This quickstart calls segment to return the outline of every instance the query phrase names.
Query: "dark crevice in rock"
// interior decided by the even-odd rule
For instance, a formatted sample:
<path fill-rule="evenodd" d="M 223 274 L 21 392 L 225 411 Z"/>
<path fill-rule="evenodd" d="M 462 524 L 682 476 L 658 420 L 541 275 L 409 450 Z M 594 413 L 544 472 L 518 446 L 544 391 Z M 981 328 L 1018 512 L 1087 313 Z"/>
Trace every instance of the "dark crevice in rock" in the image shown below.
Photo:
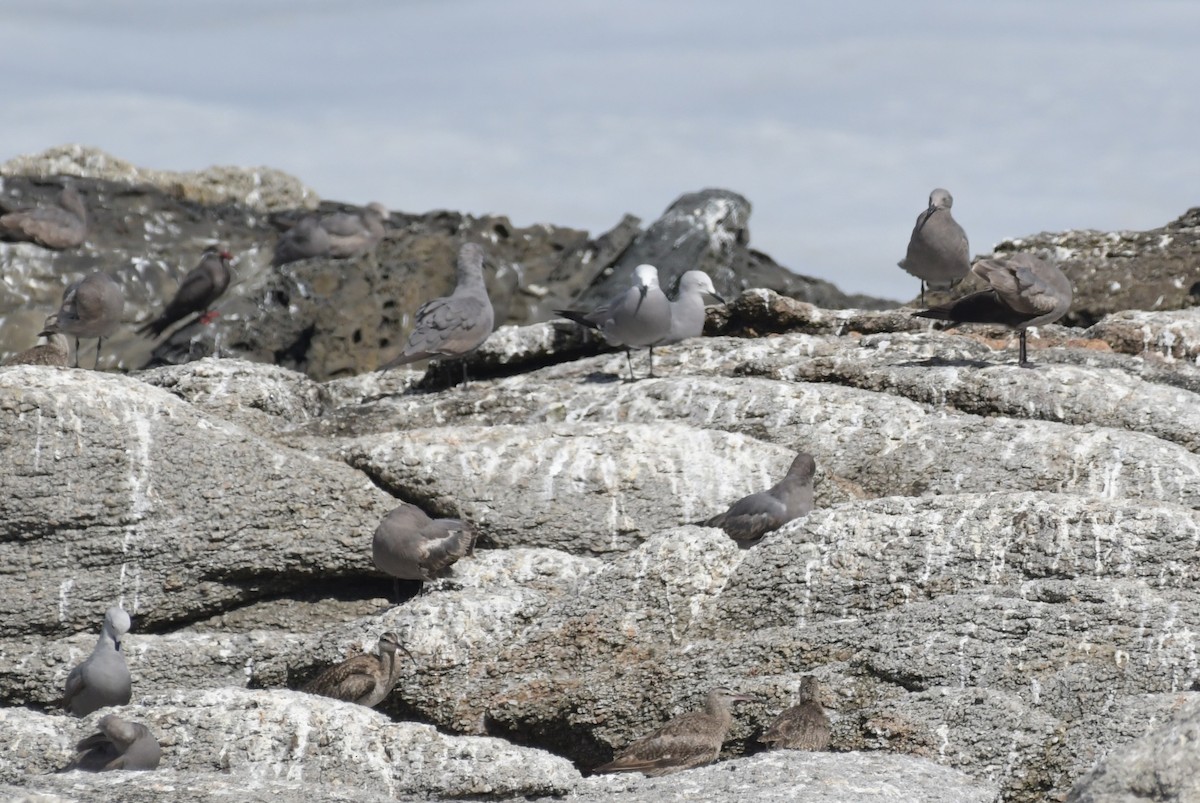
<path fill-rule="evenodd" d="M 562 717 L 531 723 L 504 722 L 488 714 L 484 721 L 484 729 L 487 735 L 497 737 L 518 745 L 542 749 L 563 757 L 572 762 L 580 772 L 586 775 L 595 767 L 612 760 L 614 753 L 612 748 L 594 737 L 588 729 L 574 725 Z"/>
<path fill-rule="evenodd" d="M 357 574 L 334 577 L 292 574 L 273 578 L 255 574 L 242 578 L 223 576 L 220 580 L 223 584 L 240 588 L 249 595 L 243 602 L 222 607 L 191 612 L 186 615 L 141 624 L 136 616 L 132 632 L 153 635 L 167 634 L 203 623 L 212 623 L 215 629 L 223 629 L 216 622 L 223 617 L 236 616 L 265 603 L 284 601 L 314 603 L 322 600 L 365 601 L 382 598 L 394 602 L 395 594 L 392 579 L 378 574 Z M 401 587 L 401 603 L 416 595 L 418 588 Z"/>

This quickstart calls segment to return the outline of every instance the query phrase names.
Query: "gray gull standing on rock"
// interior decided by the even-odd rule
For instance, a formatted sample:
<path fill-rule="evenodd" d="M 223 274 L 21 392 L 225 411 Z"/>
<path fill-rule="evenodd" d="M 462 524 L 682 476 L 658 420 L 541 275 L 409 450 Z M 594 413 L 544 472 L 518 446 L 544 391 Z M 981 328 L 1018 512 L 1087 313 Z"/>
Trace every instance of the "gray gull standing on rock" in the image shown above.
<path fill-rule="evenodd" d="M 1005 257 L 979 260 L 970 270 L 989 284 L 990 289 L 971 294 L 949 303 L 914 313 L 913 316 L 950 321 L 952 327 L 962 323 L 992 323 L 1004 325 L 1019 332 L 1019 366 L 1028 368 L 1026 336 L 1027 328 L 1055 322 L 1069 311 L 1073 297 L 1070 281 L 1059 268 L 1027 253 L 1015 253 Z"/>
<path fill-rule="evenodd" d="M 57 314 L 56 328 L 62 333 L 75 336 L 75 366 L 79 365 L 79 338 L 97 338 L 97 350 L 94 368 L 98 367 L 102 340 L 114 333 L 120 324 L 124 305 L 123 291 L 117 281 L 107 274 L 97 271 L 70 285 L 64 292 L 61 306 Z"/>
<path fill-rule="evenodd" d="M 660 287 L 658 270 L 654 265 L 643 264 L 635 267 L 633 284 L 606 303 L 588 312 L 565 310 L 554 310 L 557 314 L 586 327 L 598 330 L 608 343 L 625 348 L 632 382 L 635 378 L 630 353 L 631 348 L 649 348 L 649 376 L 653 377 L 653 347 L 667 339 L 671 333 L 671 303 Z"/>
<path fill-rule="evenodd" d="M 771 489 L 744 497 L 732 504 L 728 510 L 703 522 L 705 526 L 721 528 L 741 545 L 749 545 L 768 533 L 795 519 L 808 514 L 813 508 L 813 482 L 816 468 L 814 456 L 806 452 L 800 452 L 793 460 L 785 477 Z"/>
<path fill-rule="evenodd" d="M 381 368 L 385 371 L 400 365 L 434 357 L 451 358 L 463 356 L 479 347 L 492 332 L 494 314 L 482 273 L 484 258 L 483 248 L 476 243 L 466 243 L 460 248 L 456 262 L 456 287 L 451 295 L 426 302 L 417 310 L 415 323 L 403 352 Z M 466 383 L 466 366 L 464 362 L 463 371 Z"/>
<path fill-rule="evenodd" d="M 76 716 L 84 716 L 105 706 L 129 704 L 131 697 L 131 676 L 121 649 L 121 637 L 129 632 L 131 624 L 128 614 L 119 606 L 112 606 L 107 610 L 99 639 L 89 657 L 71 670 L 66 681 L 61 707 Z"/>
<path fill-rule="evenodd" d="M 938 290 L 948 289 L 965 277 L 970 269 L 970 257 L 967 237 L 963 229 L 954 219 L 951 212 L 953 199 L 949 191 L 939 188 L 931 192 L 927 209 L 918 216 L 908 244 L 906 256 L 898 264 L 902 269 L 921 280 L 921 301 L 923 305 L 926 286 Z"/>
<path fill-rule="evenodd" d="M 655 345 L 666 345 L 702 335 L 706 319 L 705 295 L 710 296 L 722 303 L 726 301 L 716 293 L 711 279 L 704 271 L 693 270 L 686 272 L 681 276 L 676 297 L 670 304 L 670 329 L 668 337 Z"/>
<path fill-rule="evenodd" d="M 717 758 L 732 722 L 731 703 L 738 701 L 754 701 L 755 698 L 724 688 L 715 688 L 708 693 L 704 710 L 686 713 L 675 718 L 649 735 L 637 740 L 622 751 L 610 762 L 594 769 L 597 774 L 620 772 L 640 772 L 649 776 L 658 776 L 710 763 Z"/>

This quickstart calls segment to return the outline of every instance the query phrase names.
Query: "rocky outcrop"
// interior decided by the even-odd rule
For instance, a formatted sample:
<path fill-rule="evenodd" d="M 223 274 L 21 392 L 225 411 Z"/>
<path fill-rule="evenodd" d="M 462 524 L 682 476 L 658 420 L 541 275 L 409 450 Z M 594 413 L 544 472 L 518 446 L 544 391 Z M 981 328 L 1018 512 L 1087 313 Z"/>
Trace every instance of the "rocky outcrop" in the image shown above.
<path fill-rule="evenodd" d="M 1190 623 L 1200 612 L 1191 557 L 1200 535 L 1200 405 L 1194 312 L 1144 313 L 1107 318 L 1088 330 L 1044 326 L 1030 349 L 1036 368 L 1018 368 L 1004 333 L 968 327 L 945 334 L 896 312 L 826 311 L 767 292 L 748 291 L 714 321 L 726 330 L 781 335 L 703 338 L 662 349 L 657 379 L 619 382 L 625 356 L 559 337 L 553 323 L 503 331 L 474 358 L 486 376 L 464 389 L 420 390 L 415 370 L 319 382 L 279 367 L 216 359 L 123 376 L 23 367 L 0 370 L 0 444 L 11 466 L 1 519 L 6 591 L 31 603 L 0 617 L 0 695 L 7 705 L 29 705 L 30 730 L 67 745 L 77 735 L 48 714 L 68 671 L 95 639 L 96 611 L 121 598 L 136 615 L 126 646 L 135 689 L 132 712 L 215 709 L 220 698 L 316 714 L 290 689 L 393 629 L 418 659 L 369 722 L 422 734 L 389 718 L 551 751 L 586 771 L 671 716 L 694 707 L 707 687 L 726 684 L 761 698 L 739 708 L 726 750 L 730 758 L 756 752 L 758 732 L 796 696 L 801 676 L 815 673 L 826 690 L 837 756 L 752 756 L 681 778 L 687 789 L 714 787 L 714 800 L 743 799 L 749 783 L 766 799 L 794 797 L 798 778 L 844 777 L 851 787 L 887 771 L 909 798 L 1035 801 L 1062 796 L 1115 747 L 1140 737 L 1195 695 Z M 397 497 L 473 521 L 481 533 L 477 555 L 399 606 L 370 562 L 370 532 Z M 747 550 L 697 522 L 777 480 L 799 448 L 817 457 L 816 510 Z M 276 745 L 228 768 L 258 790 L 287 776 L 263 773 L 293 730 L 269 717 L 256 736 L 211 725 L 237 743 Z M 537 794 L 667 796 L 658 782 L 635 777 L 558 780 Z M 303 777 L 347 778 L 359 759 L 321 755 Z M 164 769 L 203 786 L 201 763 L 169 764 Z M 182 735 L 210 720 L 178 715 Z M 494 796 L 527 794 L 524 788 L 498 786 Z M 0 779 L 19 771 L 0 762 Z"/>
<path fill-rule="evenodd" d="M 523 324 L 550 319 L 554 311 L 608 292 L 640 259 L 655 257 L 668 280 L 695 266 L 693 258 L 711 270 L 720 292 L 731 296 L 748 286 L 763 286 L 828 306 L 873 306 L 888 302 L 843 294 L 827 282 L 797 276 L 748 246 L 749 202 L 725 189 L 686 194 L 644 232 L 638 219 L 626 215 L 609 231 L 593 238 L 585 231 L 547 225 L 516 227 L 503 216 L 474 217 L 446 211 L 388 216 L 384 240 L 371 253 L 350 260 L 312 259 L 272 268 L 271 257 L 278 234 L 308 212 L 358 211 L 356 207 L 322 201 L 295 179 L 267 169 L 212 168 L 199 173 L 179 174 L 139 168 L 95 149 L 67 146 L 4 163 L 1 205 L 52 202 L 63 176 L 73 176 L 93 221 L 89 237 L 81 248 L 57 254 L 28 244 L 0 244 L 0 265 L 9 281 L 0 290 L 0 360 L 33 344 L 46 315 L 56 309 L 64 285 L 86 270 L 101 269 L 116 276 L 126 291 L 125 325 L 106 345 L 105 366 L 130 370 L 150 365 L 177 364 L 216 354 L 287 366 L 321 380 L 373 371 L 400 351 L 419 304 L 453 289 L 453 257 L 462 242 L 479 242 L 487 248 L 487 283 L 498 323 Z M 220 242 L 234 254 L 234 283 L 216 308 L 222 315 L 210 324 L 186 324 L 157 343 L 133 335 L 134 325 L 154 317 L 207 245 Z"/>

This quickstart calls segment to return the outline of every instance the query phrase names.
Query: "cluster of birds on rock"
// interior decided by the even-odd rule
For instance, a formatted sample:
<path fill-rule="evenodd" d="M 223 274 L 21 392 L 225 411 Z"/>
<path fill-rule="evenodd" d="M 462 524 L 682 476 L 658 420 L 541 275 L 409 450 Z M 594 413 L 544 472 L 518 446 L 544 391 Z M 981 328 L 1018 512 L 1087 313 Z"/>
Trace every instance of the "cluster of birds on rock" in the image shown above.
<path fill-rule="evenodd" d="M 952 197 L 948 191 L 935 188 L 914 227 L 902 268 L 922 280 L 921 291 L 949 289 L 973 272 L 989 288 L 913 314 L 957 324 L 971 322 L 1003 324 L 1020 332 L 1020 365 L 1027 365 L 1025 329 L 1060 319 L 1072 304 L 1071 285 L 1059 269 L 1027 254 L 970 262 L 966 235 L 951 215 Z M 633 270 L 631 285 L 591 310 L 556 310 L 567 319 L 597 332 L 610 344 L 624 349 L 633 381 L 632 349 L 647 348 L 652 377 L 654 348 L 703 334 L 706 296 L 721 301 L 708 274 L 695 270 L 683 273 L 675 300 L 663 293 L 657 267 L 645 264 Z M 466 243 L 458 250 L 454 293 L 422 304 L 403 352 L 382 369 L 430 358 L 459 358 L 478 348 L 492 332 L 494 316 L 483 275 L 485 252 L 479 244 Z M 444 575 L 457 560 L 473 553 L 477 534 L 470 524 L 457 519 L 432 518 L 414 504 L 402 503 L 380 523 L 371 540 L 375 567 L 397 580 L 429 581 Z M 703 709 L 681 715 L 628 746 L 595 773 L 631 771 L 659 775 L 715 761 L 732 723 L 732 703 L 754 699 L 720 686 L 709 691 Z M 47 318 L 42 334 L 51 341 L 11 361 L 66 365 L 68 334 L 77 338 L 108 338 L 120 323 L 124 300 L 119 284 L 109 275 L 96 271 L 67 287 L 59 310 Z M 722 529 L 743 548 L 813 509 L 814 457 L 801 451 L 782 480 L 773 487 L 738 500 L 701 524 Z M 95 650 L 68 675 L 61 705 L 76 717 L 131 701 L 131 678 L 120 644 L 130 628 L 129 615 L 117 606 L 108 609 Z M 373 247 L 383 235 L 387 209 L 372 203 L 363 213 L 305 217 L 280 239 L 273 262 L 277 265 L 312 256 L 350 257 Z M 323 671 L 302 687 L 305 691 L 371 707 L 383 701 L 396 685 L 403 666 L 399 651 L 416 661 L 393 631 L 380 634 L 376 654 L 357 655 Z M 154 769 L 162 756 L 156 739 L 144 725 L 109 714 L 99 721 L 100 732 L 81 741 L 69 769 Z M 161 315 L 139 327 L 138 333 L 156 337 L 192 313 L 204 320 L 231 282 L 230 253 L 215 246 L 205 250 L 198 265 L 187 274 Z M 28 210 L 0 216 L 0 227 L 8 234 L 58 249 L 79 244 L 86 235 L 87 213 L 77 192 L 70 184 L 63 189 L 59 207 Z M 797 704 L 782 713 L 759 738 L 764 745 L 822 751 L 830 741 L 830 722 L 820 704 L 817 678 L 803 677 Z"/>

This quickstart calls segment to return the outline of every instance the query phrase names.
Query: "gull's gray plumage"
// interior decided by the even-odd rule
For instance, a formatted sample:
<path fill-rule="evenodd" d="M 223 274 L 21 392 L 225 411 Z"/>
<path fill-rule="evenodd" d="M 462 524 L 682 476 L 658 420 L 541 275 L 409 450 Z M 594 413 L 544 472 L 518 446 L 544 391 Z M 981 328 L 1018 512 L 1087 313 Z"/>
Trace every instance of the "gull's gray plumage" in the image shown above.
<path fill-rule="evenodd" d="M 322 226 L 320 218 L 315 215 L 306 215 L 291 228 L 281 235 L 276 244 L 272 261 L 272 266 L 278 266 L 299 260 L 330 255 L 331 241 L 328 231 Z"/>
<path fill-rule="evenodd" d="M 932 289 L 948 289 L 965 277 L 970 269 L 970 257 L 967 237 L 963 229 L 953 218 L 951 211 L 953 199 L 948 190 L 937 188 L 931 192 L 927 209 L 918 216 L 910 238 L 906 255 L 898 264 L 902 269 L 921 280 L 921 300 L 923 304 L 926 286 Z"/>
<path fill-rule="evenodd" d="M 457 519 L 432 519 L 414 504 L 402 503 L 385 517 L 374 533 L 372 545 L 373 560 L 378 569 L 396 578 L 425 581 L 434 579 L 464 556 L 472 553 L 476 534 L 469 525 Z"/>
<path fill-rule="evenodd" d="M 20 210 L 0 216 L 0 228 L 8 239 L 28 241 L 56 250 L 75 247 L 81 244 L 87 236 L 88 216 L 81 196 L 71 183 L 62 188 L 58 207 L 42 207 Z"/>
<path fill-rule="evenodd" d="M 417 310 L 415 324 L 402 353 L 383 366 L 382 370 L 433 357 L 453 358 L 467 354 L 482 344 L 492 332 L 494 314 L 482 273 L 484 254 L 482 247 L 474 243 L 467 243 L 460 248 L 456 262 L 457 283 L 452 295 L 427 301 Z"/>
<path fill-rule="evenodd" d="M 753 494 L 734 502 L 728 510 L 704 522 L 705 526 L 721 528 L 734 539 L 744 545 L 755 542 L 767 533 L 777 529 L 793 519 L 806 515 L 813 509 L 813 481 L 816 467 L 813 455 L 801 451 L 793 460 L 785 477 L 778 483 L 766 491 Z"/>
<path fill-rule="evenodd" d="M 57 314 L 57 331 L 74 336 L 76 344 L 75 362 L 78 367 L 78 346 L 80 338 L 98 338 L 95 367 L 98 367 L 102 340 L 115 332 L 120 323 L 124 305 L 124 295 L 119 284 L 108 274 L 96 271 L 70 285 L 64 292 L 61 306 Z"/>
<path fill-rule="evenodd" d="M 723 298 L 717 294 L 710 277 L 702 271 L 692 270 L 684 273 L 680 278 L 676 299 L 670 302 L 670 328 L 668 336 L 657 345 L 665 345 L 679 342 L 689 338 L 701 336 L 706 322 L 705 294 L 725 303 Z"/>
<path fill-rule="evenodd" d="M 98 641 L 90 656 L 71 670 L 66 681 L 61 707 L 76 716 L 84 716 L 102 707 L 128 704 L 131 698 L 131 677 L 121 647 L 121 637 L 129 632 L 131 623 L 128 614 L 118 606 L 112 606 L 107 610 Z"/>
<path fill-rule="evenodd" d="M 1004 257 L 979 260 L 970 270 L 989 285 L 990 289 L 965 296 L 955 301 L 914 313 L 914 317 L 952 321 L 951 326 L 963 323 L 997 323 L 1019 331 L 1019 366 L 1027 366 L 1026 328 L 1055 322 L 1069 311 L 1073 298 L 1071 283 L 1058 267 L 1027 253 L 1015 253 Z"/>
<path fill-rule="evenodd" d="M 828 748 L 831 732 L 831 723 L 819 701 L 819 683 L 813 675 L 802 677 L 798 703 L 782 712 L 759 738 L 760 742 L 772 747 L 811 751 L 822 751 Z"/>
<path fill-rule="evenodd" d="M 125 720 L 115 714 L 108 714 L 100 719 L 98 725 L 100 731 L 80 741 L 76 746 L 77 753 L 72 761 L 63 771 L 76 769 L 95 772 L 113 770 L 143 771 L 156 769 L 160 763 L 162 752 L 158 741 L 144 724 Z"/>
<path fill-rule="evenodd" d="M 658 776 L 710 763 L 717 758 L 732 722 L 731 704 L 736 701 L 754 701 L 752 697 L 743 695 L 726 688 L 715 688 L 708 693 L 704 709 L 683 714 L 673 719 L 659 729 L 629 745 L 610 762 L 595 768 L 594 773 L 639 772 L 649 776 Z"/>
<path fill-rule="evenodd" d="M 370 707 L 378 705 L 391 692 L 399 677 L 399 662 L 396 655 L 397 650 L 403 650 L 415 663 L 415 659 L 401 643 L 397 633 L 389 631 L 380 635 L 376 655 L 364 654 L 355 656 L 326 669 L 302 687 L 301 691 Z"/>
<path fill-rule="evenodd" d="M 13 356 L 6 361 L 4 365 L 41 365 L 67 367 L 69 352 L 69 345 L 67 337 L 57 330 L 57 315 L 50 315 L 44 322 L 43 330 L 39 333 L 39 337 L 48 339 L 46 343 L 34 346 Z"/>
<path fill-rule="evenodd" d="M 330 256 L 336 258 L 346 258 L 368 252 L 382 239 L 385 233 L 384 221 L 390 213 L 385 206 L 377 202 L 372 202 L 365 207 L 361 213 L 336 213 L 321 218 L 321 226 L 328 234 Z"/>
<path fill-rule="evenodd" d="M 202 254 L 199 264 L 188 272 L 180 284 L 174 296 L 160 316 L 142 325 L 136 330 L 138 334 L 148 334 L 155 339 L 176 322 L 193 313 L 201 313 L 202 318 L 209 314 L 209 308 L 227 289 L 232 278 L 229 263 L 231 253 L 211 245 Z"/>
<path fill-rule="evenodd" d="M 653 377 L 653 348 L 668 338 L 671 332 L 671 303 L 659 286 L 658 268 L 644 263 L 635 268 L 633 284 L 606 303 L 588 312 L 565 310 L 554 310 L 558 314 L 584 326 L 598 330 L 609 344 L 625 348 L 632 381 L 634 376 L 630 354 L 630 348 L 648 348 L 650 364 L 649 376 Z"/>

